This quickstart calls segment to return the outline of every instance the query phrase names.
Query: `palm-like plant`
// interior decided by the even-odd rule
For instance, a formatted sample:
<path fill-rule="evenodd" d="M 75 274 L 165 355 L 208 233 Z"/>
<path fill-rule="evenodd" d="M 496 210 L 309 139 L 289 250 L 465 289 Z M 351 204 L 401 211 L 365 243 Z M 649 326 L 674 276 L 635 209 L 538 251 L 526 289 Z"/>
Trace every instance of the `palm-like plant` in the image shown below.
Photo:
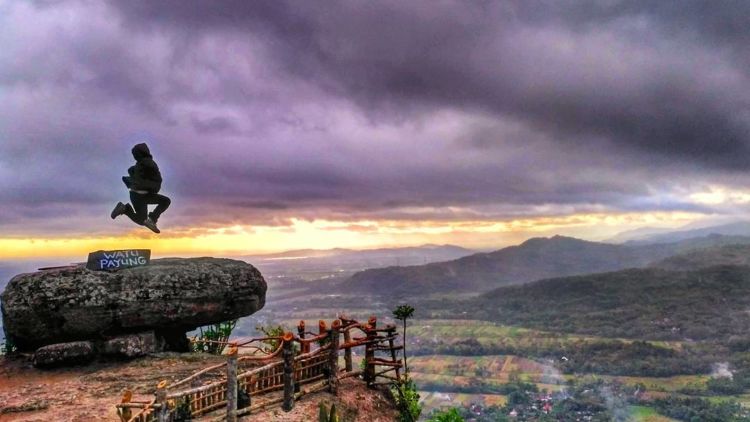
<path fill-rule="evenodd" d="M 399 305 L 393 312 L 393 316 L 397 319 L 402 321 L 403 325 L 403 347 L 405 374 L 408 379 L 408 369 L 407 358 L 406 345 L 407 341 L 406 332 L 406 320 L 412 317 L 415 310 L 412 306 L 407 304 L 403 305 Z"/>

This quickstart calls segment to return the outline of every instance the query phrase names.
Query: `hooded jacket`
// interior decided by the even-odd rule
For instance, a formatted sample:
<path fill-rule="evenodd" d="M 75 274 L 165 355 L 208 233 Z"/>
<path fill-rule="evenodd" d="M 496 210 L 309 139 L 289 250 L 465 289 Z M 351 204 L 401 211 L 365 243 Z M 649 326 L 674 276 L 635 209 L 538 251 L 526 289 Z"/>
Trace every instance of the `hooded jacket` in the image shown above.
<path fill-rule="evenodd" d="M 136 162 L 135 166 L 128 170 L 131 176 L 131 189 L 147 191 L 151 193 L 158 193 L 161 187 L 162 178 L 158 167 L 150 153 L 148 146 L 143 142 L 134 146 L 131 151 Z"/>

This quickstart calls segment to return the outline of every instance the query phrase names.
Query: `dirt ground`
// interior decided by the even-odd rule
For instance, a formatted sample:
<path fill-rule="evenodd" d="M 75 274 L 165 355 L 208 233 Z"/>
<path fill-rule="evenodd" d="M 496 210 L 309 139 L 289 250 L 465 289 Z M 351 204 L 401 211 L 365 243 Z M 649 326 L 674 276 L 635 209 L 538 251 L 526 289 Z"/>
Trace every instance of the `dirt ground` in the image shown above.
<path fill-rule="evenodd" d="M 100 362 L 78 367 L 47 370 L 34 369 L 27 360 L 21 358 L 0 360 L 0 421 L 48 422 L 119 421 L 114 405 L 119 402 L 124 390 L 131 390 L 134 394 L 134 400 L 148 400 L 160 380 L 174 381 L 183 378 L 200 369 L 223 361 L 222 357 L 200 354 L 161 354 L 126 362 Z"/>
<path fill-rule="evenodd" d="M 25 358 L 0 359 L 0 422 L 68 422 L 119 421 L 114 405 L 119 402 L 124 391 L 129 390 L 134 393 L 133 400 L 149 400 L 160 380 L 174 381 L 184 378 L 196 371 L 211 365 L 223 362 L 224 358 L 216 356 L 200 354 L 162 354 L 126 362 L 100 362 L 80 367 L 46 370 L 35 369 Z M 296 403 L 293 410 L 287 413 L 276 407 L 242 418 L 241 421 L 280 421 L 289 422 L 317 420 L 319 402 L 323 402 L 329 407 L 335 401 L 341 422 L 383 422 L 395 420 L 395 412 L 385 392 L 369 389 L 359 380 L 350 378 L 342 381 L 338 398 L 323 392 L 308 395 Z"/>
<path fill-rule="evenodd" d="M 266 411 L 241 418 L 241 422 L 265 421 L 280 422 L 309 422 L 318 420 L 319 404 L 324 403 L 329 410 L 332 403 L 336 403 L 337 413 L 341 422 L 391 422 L 397 420 L 397 414 L 392 403 L 383 390 L 370 390 L 360 379 L 348 378 L 341 381 L 338 395 L 334 396 L 325 392 L 314 393 L 303 397 L 300 401 L 296 402 L 291 412 L 285 412 L 279 407 L 273 408 Z"/>

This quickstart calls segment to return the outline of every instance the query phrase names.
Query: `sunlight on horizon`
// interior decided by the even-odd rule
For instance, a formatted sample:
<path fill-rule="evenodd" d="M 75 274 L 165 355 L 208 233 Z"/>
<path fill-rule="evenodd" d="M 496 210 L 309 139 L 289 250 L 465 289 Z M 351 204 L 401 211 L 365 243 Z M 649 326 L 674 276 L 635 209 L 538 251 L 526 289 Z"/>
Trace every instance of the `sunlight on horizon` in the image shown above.
<path fill-rule="evenodd" d="M 530 218 L 502 221 L 361 221 L 349 222 L 325 220 L 308 221 L 294 218 L 289 226 L 234 226 L 222 228 L 188 228 L 167 230 L 161 236 L 139 231 L 132 231 L 120 236 L 79 238 L 71 237 L 41 238 L 0 238 L 0 259 L 13 259 L 52 257 L 84 257 L 88 252 L 103 249 L 148 248 L 158 256 L 189 256 L 204 255 L 229 256 L 271 253 L 297 249 L 321 249 L 340 248 L 363 249 L 412 246 L 427 244 L 450 244 L 477 249 L 499 248 L 519 243 L 530 237 L 547 236 L 558 234 L 579 237 L 589 240 L 604 240 L 620 232 L 643 226 L 675 228 L 698 220 L 702 214 L 683 212 L 653 212 L 649 213 L 602 213 Z"/>

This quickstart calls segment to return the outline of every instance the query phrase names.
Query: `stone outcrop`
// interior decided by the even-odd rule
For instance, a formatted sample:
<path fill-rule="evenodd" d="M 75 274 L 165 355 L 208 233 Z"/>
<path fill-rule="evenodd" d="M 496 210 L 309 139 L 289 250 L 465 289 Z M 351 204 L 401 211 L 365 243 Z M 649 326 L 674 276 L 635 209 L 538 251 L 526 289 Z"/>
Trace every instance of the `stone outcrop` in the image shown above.
<path fill-rule="evenodd" d="M 163 349 L 163 345 L 158 342 L 154 332 L 143 333 L 121 336 L 110 339 L 97 346 L 99 352 L 104 355 L 120 358 L 132 358 L 142 356 L 159 351 Z"/>
<path fill-rule="evenodd" d="M 153 260 L 147 267 L 124 269 L 116 272 L 90 271 L 81 266 L 18 275 L 12 279 L 0 297 L 5 335 L 22 351 L 31 351 L 46 345 L 89 340 L 103 353 L 118 347 L 136 355 L 141 348 L 149 349 L 150 340 L 138 337 L 116 340 L 114 345 L 106 342 L 111 339 L 138 333 L 151 332 L 155 333 L 154 349 L 183 350 L 187 347 L 185 333 L 198 327 L 250 315 L 262 308 L 265 302 L 266 282 L 256 268 L 242 261 L 212 258 L 170 259 Z"/>
<path fill-rule="evenodd" d="M 63 343 L 58 343 L 41 347 L 34 352 L 32 359 L 34 366 L 44 368 L 87 364 L 98 356 L 104 356 L 117 359 L 130 359 L 143 356 L 164 350 L 165 346 L 164 342 L 159 342 L 154 331 L 120 336 L 106 340 L 90 341 L 79 341 Z"/>
<path fill-rule="evenodd" d="M 60 343 L 41 347 L 34 352 L 33 361 L 34 366 L 41 367 L 51 367 L 61 365 L 75 365 L 88 363 L 96 357 L 96 351 L 93 342 L 87 341 L 76 341 L 78 342 Z"/>

